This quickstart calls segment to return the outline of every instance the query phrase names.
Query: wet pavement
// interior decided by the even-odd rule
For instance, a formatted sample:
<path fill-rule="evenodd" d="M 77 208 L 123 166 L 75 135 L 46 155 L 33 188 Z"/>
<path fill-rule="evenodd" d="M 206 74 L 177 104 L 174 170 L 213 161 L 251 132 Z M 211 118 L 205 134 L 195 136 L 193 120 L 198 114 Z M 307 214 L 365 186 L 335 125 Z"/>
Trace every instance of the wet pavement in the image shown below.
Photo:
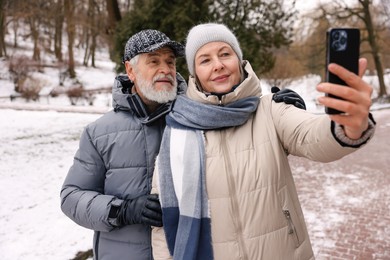
<path fill-rule="evenodd" d="M 377 126 L 376 133 L 371 141 L 362 149 L 335 162 L 329 163 L 321 163 L 309 161 L 305 159 L 289 156 L 298 192 L 307 224 L 316 259 L 360 259 L 364 260 L 377 259 L 390 259 L 390 171 L 389 167 L 390 161 L 390 109 L 373 111 Z"/>

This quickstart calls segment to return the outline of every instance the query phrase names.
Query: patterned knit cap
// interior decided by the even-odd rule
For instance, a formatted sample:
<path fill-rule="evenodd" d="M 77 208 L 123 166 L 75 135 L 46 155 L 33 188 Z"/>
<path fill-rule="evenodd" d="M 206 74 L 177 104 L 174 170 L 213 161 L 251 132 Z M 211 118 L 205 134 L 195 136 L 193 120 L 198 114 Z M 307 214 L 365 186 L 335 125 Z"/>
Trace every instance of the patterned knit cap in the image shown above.
<path fill-rule="evenodd" d="M 135 34 L 129 38 L 126 44 L 124 51 L 124 55 L 122 60 L 123 62 L 128 61 L 137 55 L 143 53 L 147 53 L 155 51 L 166 46 L 170 47 L 173 51 L 176 57 L 184 56 L 184 46 L 177 42 L 171 40 L 163 33 L 157 30 L 147 29 L 148 30 L 143 30 Z"/>
<path fill-rule="evenodd" d="M 187 65 L 190 74 L 194 76 L 194 72 L 195 58 L 197 51 L 203 46 L 208 43 L 213 42 L 224 42 L 230 45 L 237 55 L 240 61 L 244 58 L 238 41 L 235 35 L 224 24 L 210 23 L 206 23 L 195 26 L 191 29 L 187 37 L 185 49 Z"/>

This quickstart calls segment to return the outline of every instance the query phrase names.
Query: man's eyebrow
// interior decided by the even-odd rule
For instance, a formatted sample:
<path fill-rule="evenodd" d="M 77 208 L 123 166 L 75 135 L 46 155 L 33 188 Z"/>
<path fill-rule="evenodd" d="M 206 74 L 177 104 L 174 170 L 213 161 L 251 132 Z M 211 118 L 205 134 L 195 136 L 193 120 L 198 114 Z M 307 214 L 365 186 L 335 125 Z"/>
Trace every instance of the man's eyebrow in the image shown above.
<path fill-rule="evenodd" d="M 164 50 L 160 51 L 156 51 L 147 53 L 147 55 L 148 57 L 161 56 L 166 53 L 170 53 L 169 57 L 170 55 L 170 59 L 171 58 L 175 59 L 176 57 L 172 51 L 167 50 Z"/>
<path fill-rule="evenodd" d="M 158 53 L 148 53 L 146 58 L 149 59 L 151 59 L 155 57 L 161 57 L 162 55 Z M 168 59 L 176 60 L 176 56 L 173 54 L 171 55 L 169 55 Z"/>
<path fill-rule="evenodd" d="M 147 53 L 147 56 L 150 57 L 156 56 L 160 56 L 162 55 L 156 52 L 150 52 L 152 53 Z"/>

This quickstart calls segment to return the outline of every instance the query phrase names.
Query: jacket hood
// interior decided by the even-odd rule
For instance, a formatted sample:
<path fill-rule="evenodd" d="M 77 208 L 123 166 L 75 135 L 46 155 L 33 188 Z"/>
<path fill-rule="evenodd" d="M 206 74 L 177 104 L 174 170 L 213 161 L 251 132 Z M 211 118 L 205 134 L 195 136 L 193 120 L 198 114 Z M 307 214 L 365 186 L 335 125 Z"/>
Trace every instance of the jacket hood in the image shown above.
<path fill-rule="evenodd" d="M 262 97 L 262 90 L 260 84 L 260 80 L 254 72 L 249 62 L 244 60 L 243 64 L 243 68 L 247 76 L 233 91 L 223 95 L 219 98 L 218 96 L 211 94 L 207 94 L 200 91 L 196 85 L 196 81 L 194 77 L 190 76 L 188 84 L 188 88 L 186 94 L 189 98 L 202 103 L 214 104 L 215 105 L 221 104 L 225 105 L 238 100 L 244 98 L 252 96 Z"/>
<path fill-rule="evenodd" d="M 142 118 L 148 116 L 148 111 L 147 113 L 146 107 L 137 93 L 131 93 L 131 89 L 134 84 L 130 80 L 127 75 L 118 75 L 115 79 L 112 91 L 113 102 L 113 106 L 114 110 L 125 110 L 134 112 L 137 116 Z M 183 77 L 178 73 L 176 73 L 176 78 L 178 87 L 177 91 L 178 95 L 186 92 L 187 85 Z M 168 104 L 164 104 L 164 106 L 170 105 L 171 102 L 168 102 Z"/>

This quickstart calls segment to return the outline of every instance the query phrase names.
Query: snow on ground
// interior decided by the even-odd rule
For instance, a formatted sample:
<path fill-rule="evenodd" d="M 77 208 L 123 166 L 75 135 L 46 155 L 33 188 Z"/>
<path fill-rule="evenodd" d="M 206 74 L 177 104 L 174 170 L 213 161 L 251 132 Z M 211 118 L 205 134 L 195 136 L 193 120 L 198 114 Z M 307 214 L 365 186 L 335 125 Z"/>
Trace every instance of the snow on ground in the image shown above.
<path fill-rule="evenodd" d="M 84 251 L 90 249 L 92 245 L 92 231 L 81 227 L 74 223 L 63 214 L 60 209 L 60 189 L 77 149 L 79 137 L 84 126 L 101 116 L 100 114 L 80 113 L 63 113 L 52 111 L 29 111 L 6 109 L 0 109 L 0 116 L 0 177 L 1 182 L 0 196 L 2 203 L 0 210 L 0 244 L 1 260 L 16 260 L 20 259 L 39 260 L 44 259 L 57 260 L 72 259 L 78 251 Z M 331 247 L 334 240 L 321 233 L 328 228 L 319 221 L 315 212 L 307 210 L 305 216 L 307 222 L 313 226 L 311 233 L 317 237 L 322 237 L 322 242 L 327 244 L 319 244 L 313 241 L 314 250 L 318 250 L 320 245 Z M 340 199 L 340 193 L 343 193 L 343 186 L 341 181 L 339 186 L 333 186 L 329 185 L 325 193 L 329 200 Z M 335 224 L 343 221 L 342 215 L 326 213 L 327 220 L 322 222 Z M 332 172 L 327 172 L 327 178 L 339 177 L 344 175 L 336 170 Z M 350 179 L 350 183 L 358 180 Z M 349 201 L 350 205 L 356 202 Z M 297 168 L 297 173 L 301 170 Z"/>
<path fill-rule="evenodd" d="M 0 169 L 0 176 L 1 182 L 0 196 L 2 203 L 0 210 L 0 245 L 1 259 L 6 260 L 26 259 L 33 260 L 47 259 L 56 260 L 72 259 L 78 251 L 90 248 L 92 243 L 92 232 L 75 224 L 61 212 L 59 195 L 62 183 L 71 164 L 78 145 L 78 140 L 82 130 L 85 125 L 100 116 L 99 114 L 61 113 L 50 111 L 42 112 L 7 110 L 0 110 Z"/>

